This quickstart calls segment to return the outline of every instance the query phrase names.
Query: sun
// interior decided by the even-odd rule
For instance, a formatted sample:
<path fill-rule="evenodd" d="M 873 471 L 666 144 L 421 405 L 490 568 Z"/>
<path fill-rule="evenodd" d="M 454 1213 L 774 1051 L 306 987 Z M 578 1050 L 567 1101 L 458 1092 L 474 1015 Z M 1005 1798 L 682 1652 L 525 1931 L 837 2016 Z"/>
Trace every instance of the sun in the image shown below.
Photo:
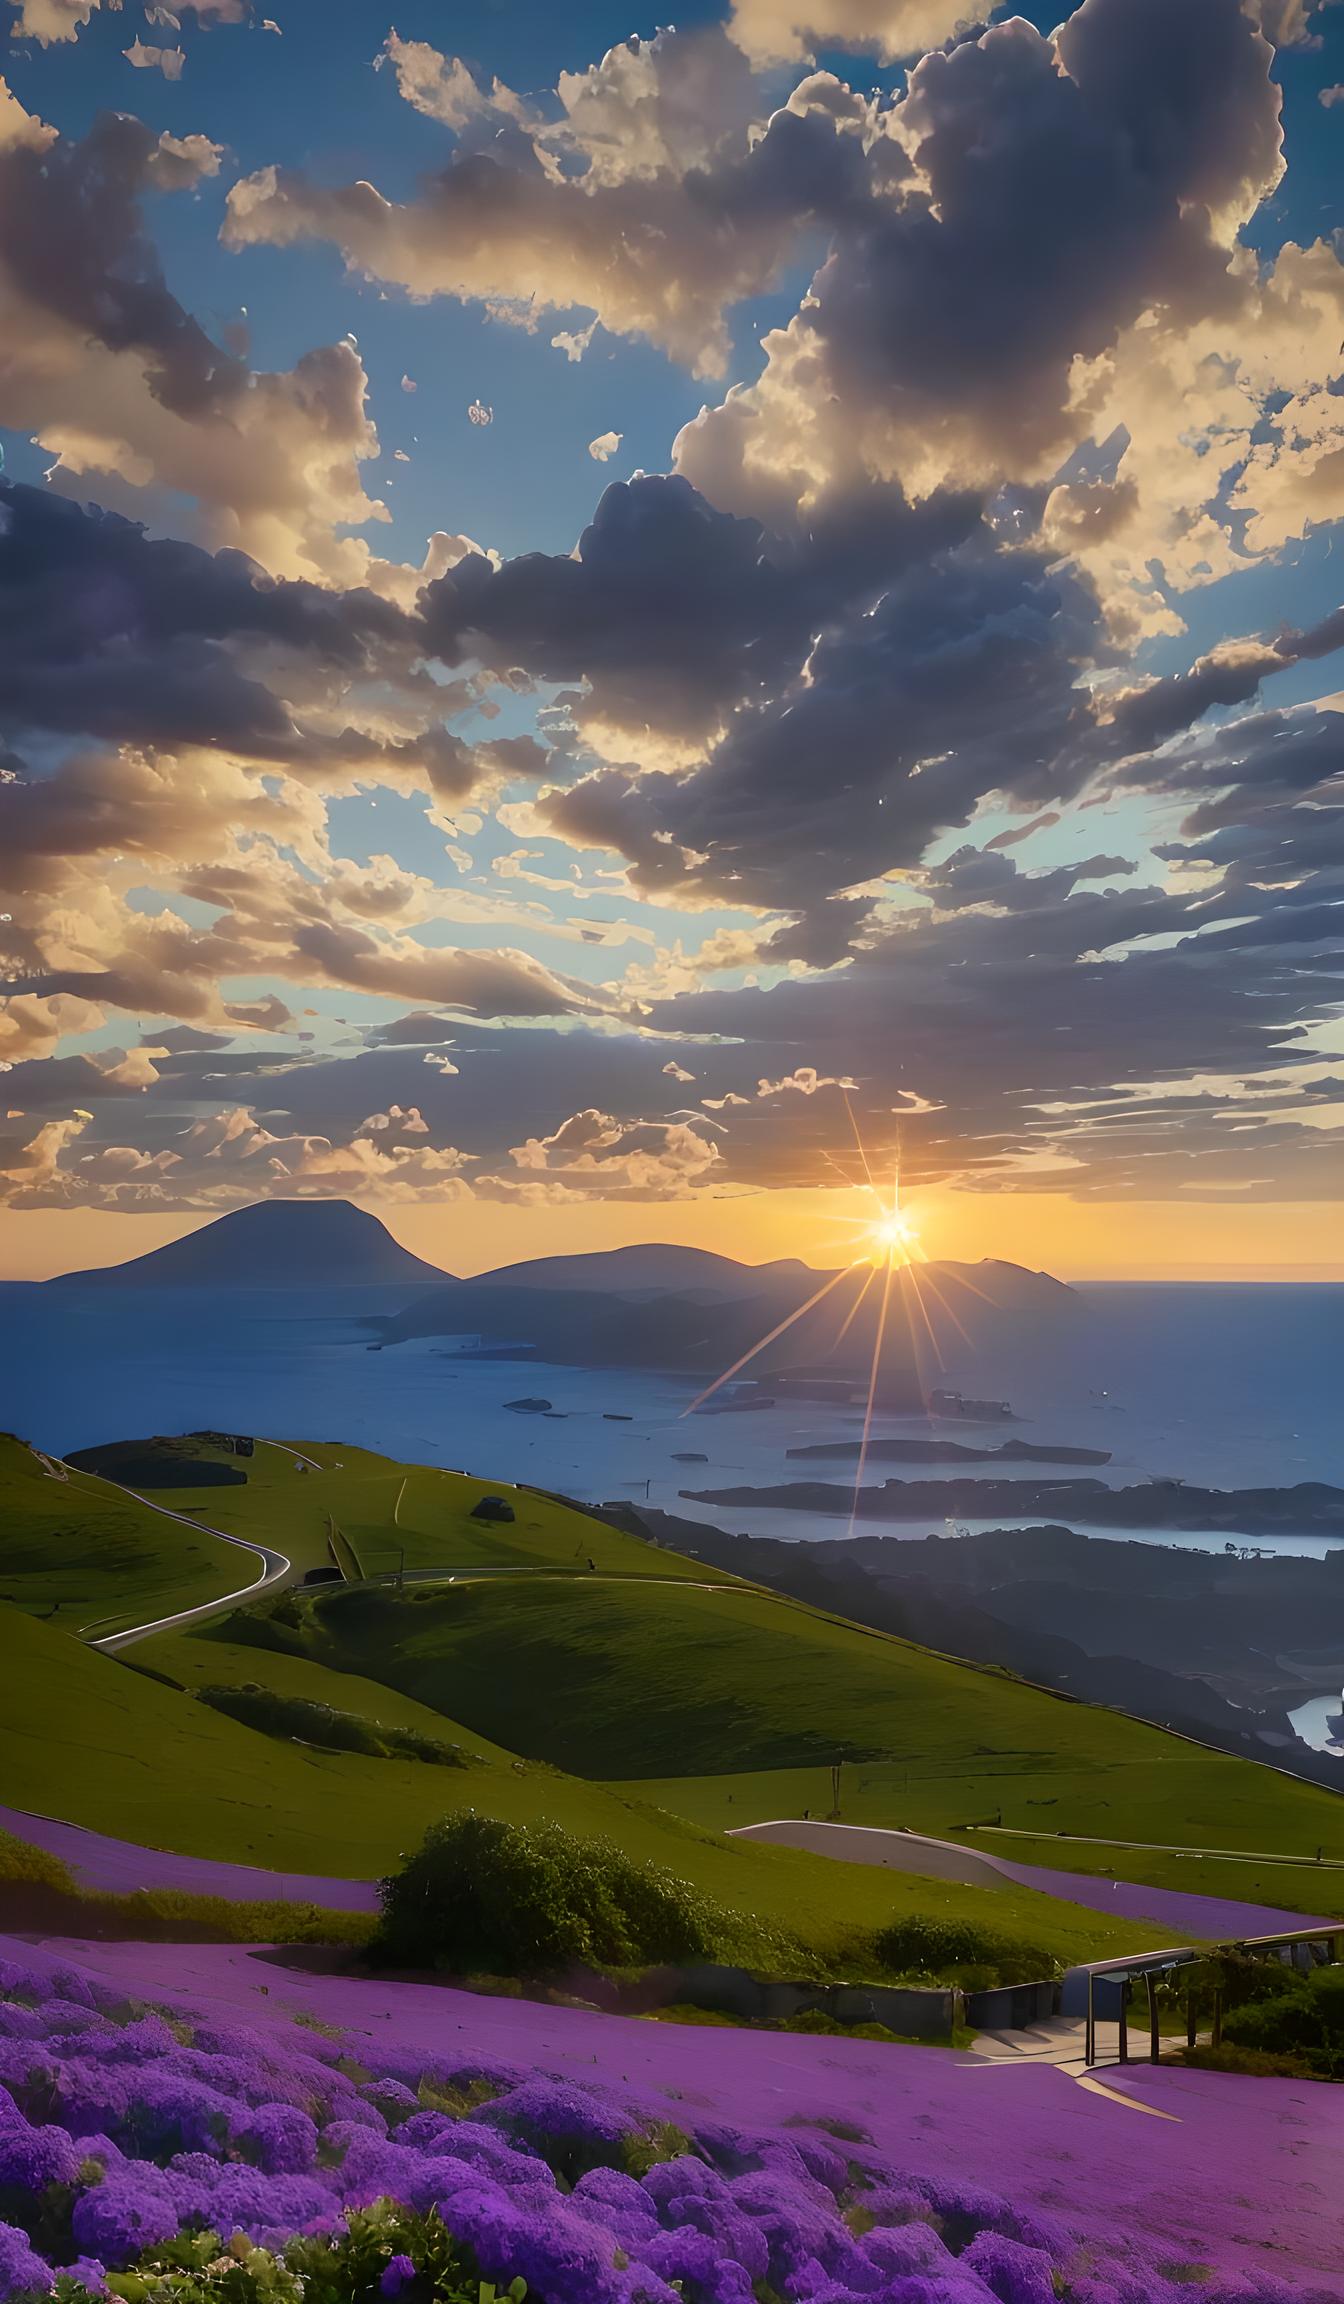
<path fill-rule="evenodd" d="M 917 1244 L 918 1234 L 917 1228 L 909 1218 L 898 1211 L 884 1214 L 869 1230 L 871 1260 L 876 1264 L 908 1262 Z"/>

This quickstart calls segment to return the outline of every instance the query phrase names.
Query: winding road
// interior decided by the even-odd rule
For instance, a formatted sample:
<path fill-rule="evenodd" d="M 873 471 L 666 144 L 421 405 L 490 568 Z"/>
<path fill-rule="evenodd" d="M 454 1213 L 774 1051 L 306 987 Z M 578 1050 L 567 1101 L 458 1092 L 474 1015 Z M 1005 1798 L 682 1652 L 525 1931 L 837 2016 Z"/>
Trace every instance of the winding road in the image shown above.
<path fill-rule="evenodd" d="M 221 1613 L 243 1600 L 254 1599 L 289 1576 L 294 1563 L 283 1553 L 210 1525 L 195 1517 L 156 1503 L 152 1497 L 96 1474 L 84 1475 L 133 1498 L 150 1511 L 248 1553 L 260 1563 L 259 1573 L 248 1583 L 225 1594 L 156 1619 L 90 1640 L 89 1645 L 107 1653 L 116 1653 L 144 1639 Z M 315 1471 L 323 1469 L 316 1461 L 296 1450 L 271 1441 L 258 1441 L 255 1445 L 271 1447 Z"/>

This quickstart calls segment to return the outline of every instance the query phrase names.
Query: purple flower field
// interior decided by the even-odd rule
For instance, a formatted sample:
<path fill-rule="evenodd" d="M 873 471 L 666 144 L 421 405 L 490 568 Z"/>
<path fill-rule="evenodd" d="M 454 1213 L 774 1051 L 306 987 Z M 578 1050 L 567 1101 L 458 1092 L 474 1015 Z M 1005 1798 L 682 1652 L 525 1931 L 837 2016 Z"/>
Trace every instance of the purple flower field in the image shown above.
<path fill-rule="evenodd" d="M 1017 1882 L 1049 1895 L 1124 1918 L 1150 1921 L 1159 1926 L 1169 1926 L 1179 1936 L 1231 1939 L 1321 1924 L 1322 1915 L 1309 1915 L 1242 1902 L 1224 1897 L 1170 1890 L 1148 1884 L 1073 1873 L 1018 1863 L 996 1855 L 989 1858 L 996 1868 Z M 1208 1866 L 1215 1880 L 1218 1866 Z"/>
<path fill-rule="evenodd" d="M 64 1861 L 81 1888 L 125 1895 L 144 1889 L 162 1889 L 239 1901 L 275 1899 L 311 1903 L 330 1910 L 374 1912 L 378 1907 L 375 1883 L 274 1871 L 143 1847 L 52 1818 L 37 1816 L 0 1805 L 0 1828 Z"/>
<path fill-rule="evenodd" d="M 1344 2094 L 1328 2087 L 1174 2071 L 1131 2074 L 1110 2093 L 1085 2092 L 1059 2071 L 845 2041 L 674 2027 L 422 1987 L 313 1976 L 238 1947 L 32 1946 L 0 1940 L 0 2298 L 45 2294 L 52 2264 L 76 2267 L 87 2286 L 197 2229 L 281 2249 L 301 2233 L 338 2248 L 348 2216 L 384 2198 L 421 2217 L 433 2208 L 488 2282 L 526 2281 L 531 2304 L 750 2304 L 765 2293 L 800 2304 L 1185 2304 L 1193 2281 L 1204 2304 L 1275 2304 L 1344 2297 L 1344 2246 L 1338 2204 Z M 419 2267 L 389 2242 L 377 2292 L 414 2299 Z"/>

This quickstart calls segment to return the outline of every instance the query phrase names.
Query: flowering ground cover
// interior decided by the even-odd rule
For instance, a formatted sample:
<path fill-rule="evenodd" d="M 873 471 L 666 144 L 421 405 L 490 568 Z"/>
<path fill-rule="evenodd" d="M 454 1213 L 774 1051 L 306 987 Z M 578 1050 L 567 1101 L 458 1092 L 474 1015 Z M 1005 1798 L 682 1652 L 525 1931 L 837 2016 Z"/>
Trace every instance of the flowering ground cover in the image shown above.
<path fill-rule="evenodd" d="M 990 2304 L 1188 2304 L 1192 2280 L 1205 2304 L 1276 2304 L 1344 2296 L 1337 2184 L 1344 2096 L 1326 2087 L 1177 2070 L 1133 2073 L 1110 2094 L 1085 2093 L 1061 2072 L 853 2042 L 671 2027 L 435 1989 L 307 1975 L 235 1947 L 0 1944 L 0 2222 L 0 2297 L 41 2293 L 50 2263 L 97 2260 L 128 2297 L 155 2295 L 127 2265 L 178 2257 L 206 2291 L 289 2300 L 296 2266 L 310 2296 L 464 2298 L 523 2279 L 535 2304 Z M 265 2283 L 247 2258 L 248 2244 L 266 2246 Z M 273 2259 L 293 2243 L 290 2271 Z"/>
<path fill-rule="evenodd" d="M 195 1857 L 145 1847 L 50 1818 L 32 1815 L 0 1805 L 0 1828 L 64 1861 L 80 1886 L 124 1895 L 148 1888 L 222 1897 L 232 1901 L 283 1899 L 318 1904 L 332 1910 L 375 1912 L 378 1900 L 375 1883 L 272 1870 Z"/>
<path fill-rule="evenodd" d="M 1113 1880 L 1013 1862 L 997 1855 L 989 1859 L 1009 1877 L 1024 1885 L 1113 1916 L 1169 1926 L 1177 1937 L 1188 1935 L 1220 1940 L 1272 1933 L 1298 1926 L 1317 1927 L 1323 1924 L 1321 1914 L 1310 1915 L 1219 1896 L 1184 1892 L 1126 1880 Z M 1338 1876 L 1340 1906 L 1344 1909 L 1344 1877 Z"/>

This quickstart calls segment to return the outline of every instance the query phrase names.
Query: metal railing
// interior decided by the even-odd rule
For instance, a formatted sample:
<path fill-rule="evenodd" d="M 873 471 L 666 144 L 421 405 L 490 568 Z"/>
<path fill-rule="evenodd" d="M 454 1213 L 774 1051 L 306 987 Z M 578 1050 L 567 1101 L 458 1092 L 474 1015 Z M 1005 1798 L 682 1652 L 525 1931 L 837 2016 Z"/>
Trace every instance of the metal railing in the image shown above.
<path fill-rule="evenodd" d="M 1300 1946 L 1304 1961 L 1290 1960 L 1295 1967 L 1337 1962 L 1344 1923 L 1325 1923 L 1321 1926 L 1223 1942 L 1215 1946 L 1187 1946 L 1088 1965 L 1084 2064 L 1089 2069 L 1097 2063 L 1097 2015 L 1095 1986 L 1098 1979 L 1112 1981 L 1119 1987 L 1117 2063 L 1129 2062 L 1128 1990 L 1131 1983 L 1142 1976 L 1145 1988 L 1149 2038 L 1148 2060 L 1156 2064 L 1161 2058 L 1160 2014 L 1157 1995 L 1160 1980 L 1182 1968 L 1198 1966 L 1223 1953 L 1295 1953 Z M 1219 2044 L 1223 2010 L 1221 1989 L 1215 1988 L 1212 2015 L 1213 2045 Z M 1196 2029 L 1191 2002 L 1187 2003 L 1187 2047 L 1196 2045 Z M 1317 1962 L 1316 1947 L 1320 1948 L 1324 1962 Z"/>

